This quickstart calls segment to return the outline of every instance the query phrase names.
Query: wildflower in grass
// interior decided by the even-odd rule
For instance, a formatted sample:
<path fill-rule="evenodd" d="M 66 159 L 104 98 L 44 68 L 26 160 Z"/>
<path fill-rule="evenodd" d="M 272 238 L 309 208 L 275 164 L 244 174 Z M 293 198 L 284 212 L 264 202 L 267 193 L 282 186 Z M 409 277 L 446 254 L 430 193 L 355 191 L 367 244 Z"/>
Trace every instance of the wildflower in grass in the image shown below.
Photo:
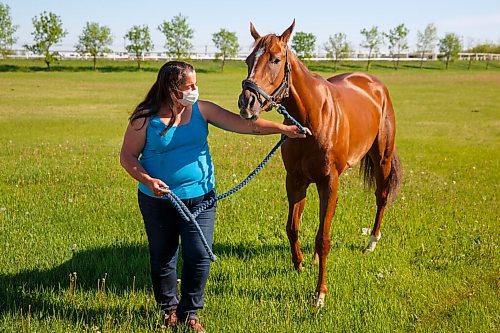
<path fill-rule="evenodd" d="M 369 235 L 370 233 L 370 228 L 362 228 L 362 235 Z"/>

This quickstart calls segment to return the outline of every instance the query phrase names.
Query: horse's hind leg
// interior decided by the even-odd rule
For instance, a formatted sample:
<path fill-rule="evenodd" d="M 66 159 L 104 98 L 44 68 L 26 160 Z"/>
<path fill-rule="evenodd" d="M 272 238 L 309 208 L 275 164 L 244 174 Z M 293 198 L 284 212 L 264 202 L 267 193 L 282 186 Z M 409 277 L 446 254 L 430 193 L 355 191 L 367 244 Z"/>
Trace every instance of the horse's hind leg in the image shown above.
<path fill-rule="evenodd" d="M 332 172 L 328 178 L 324 181 L 317 184 L 318 191 L 320 202 L 320 222 L 315 241 L 315 251 L 318 255 L 319 261 L 319 270 L 316 291 L 316 295 L 313 306 L 320 307 L 324 305 L 324 301 L 327 291 L 326 277 L 327 273 L 327 257 L 329 253 L 331 244 L 330 235 L 330 230 L 337 203 L 338 181 L 338 174 Z"/>
<path fill-rule="evenodd" d="M 387 202 L 389 191 L 389 187 L 390 183 L 389 180 L 391 169 L 391 156 L 382 155 L 377 153 L 369 156 L 373 163 L 373 170 L 376 184 L 376 188 L 375 192 L 377 208 L 374 225 L 370 237 L 368 244 L 363 252 L 372 252 L 375 250 L 377 243 L 381 237 L 381 233 L 380 231 L 382 219 Z"/>
<path fill-rule="evenodd" d="M 286 183 L 286 187 L 289 204 L 289 211 L 286 229 L 290 245 L 292 255 L 292 259 L 295 268 L 298 272 L 302 271 L 303 267 L 302 265 L 303 257 L 300 247 L 299 240 L 299 231 L 301 218 L 306 202 L 306 191 L 309 184 L 304 180 L 287 174 Z"/>

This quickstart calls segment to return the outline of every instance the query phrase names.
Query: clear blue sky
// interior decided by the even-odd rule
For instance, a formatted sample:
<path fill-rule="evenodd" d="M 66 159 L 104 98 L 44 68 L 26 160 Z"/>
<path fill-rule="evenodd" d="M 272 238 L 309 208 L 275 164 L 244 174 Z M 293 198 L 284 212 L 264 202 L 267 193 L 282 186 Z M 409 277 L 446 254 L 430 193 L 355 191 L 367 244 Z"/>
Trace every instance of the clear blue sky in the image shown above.
<path fill-rule="evenodd" d="M 317 38 L 317 45 L 321 46 L 332 35 L 338 32 L 344 32 L 353 46 L 358 50 L 362 37 L 359 30 L 375 25 L 385 32 L 403 22 L 410 30 L 408 38 L 411 50 L 415 48 L 417 31 L 423 31 L 428 23 L 435 23 L 440 37 L 449 32 L 454 32 L 463 38 L 464 47 L 486 41 L 500 43 L 500 0 L 409 0 L 364 0 L 352 1 L 322 0 L 284 1 L 262 0 L 202 0 L 155 1 L 147 0 L 76 0 L 0 0 L 9 6 L 14 24 L 20 25 L 17 32 L 18 42 L 14 47 L 19 49 L 24 44 L 32 44 L 32 18 L 44 11 L 50 11 L 60 16 L 64 28 L 69 32 L 57 49 L 72 50 L 87 21 L 109 26 L 114 37 L 113 50 L 123 51 L 123 36 L 131 26 L 148 24 L 156 50 L 163 51 L 164 37 L 156 28 L 165 20 L 170 20 L 179 13 L 188 17 L 188 22 L 195 32 L 193 42 L 196 50 L 202 52 L 207 44 L 210 50 L 212 35 L 221 28 L 236 32 L 243 52 L 247 52 L 253 40 L 249 33 L 249 23 L 251 20 L 261 34 L 272 33 L 280 34 L 296 19 L 295 31 L 313 33 Z"/>

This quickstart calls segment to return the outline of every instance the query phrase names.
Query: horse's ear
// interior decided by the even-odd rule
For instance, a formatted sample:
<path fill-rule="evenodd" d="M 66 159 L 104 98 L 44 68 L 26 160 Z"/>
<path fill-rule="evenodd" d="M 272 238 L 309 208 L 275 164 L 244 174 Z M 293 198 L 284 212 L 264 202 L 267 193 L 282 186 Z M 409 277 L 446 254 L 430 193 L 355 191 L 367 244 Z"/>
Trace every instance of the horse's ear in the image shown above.
<path fill-rule="evenodd" d="M 250 30 L 252 37 L 256 40 L 260 38 L 261 37 L 260 35 L 255 28 L 252 22 L 250 22 Z"/>
<path fill-rule="evenodd" d="M 283 34 L 279 37 L 281 41 L 285 42 L 283 43 L 288 43 L 289 40 L 294 28 L 295 24 L 295 19 L 294 19 L 290 27 L 283 32 Z"/>

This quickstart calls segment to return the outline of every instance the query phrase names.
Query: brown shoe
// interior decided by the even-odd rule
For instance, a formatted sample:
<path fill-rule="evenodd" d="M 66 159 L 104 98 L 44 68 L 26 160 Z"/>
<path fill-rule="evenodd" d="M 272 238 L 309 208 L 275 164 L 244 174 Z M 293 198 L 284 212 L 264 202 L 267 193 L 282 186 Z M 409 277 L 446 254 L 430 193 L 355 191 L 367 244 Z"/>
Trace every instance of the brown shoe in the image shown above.
<path fill-rule="evenodd" d="M 202 325 L 200 323 L 198 319 L 188 319 L 186 323 L 186 326 L 191 330 L 195 332 L 206 333 L 206 331 Z"/>
<path fill-rule="evenodd" d="M 173 327 L 177 325 L 178 323 L 178 318 L 176 313 L 175 310 L 173 312 L 167 313 L 163 313 L 163 325 L 165 325 L 169 327 Z"/>

